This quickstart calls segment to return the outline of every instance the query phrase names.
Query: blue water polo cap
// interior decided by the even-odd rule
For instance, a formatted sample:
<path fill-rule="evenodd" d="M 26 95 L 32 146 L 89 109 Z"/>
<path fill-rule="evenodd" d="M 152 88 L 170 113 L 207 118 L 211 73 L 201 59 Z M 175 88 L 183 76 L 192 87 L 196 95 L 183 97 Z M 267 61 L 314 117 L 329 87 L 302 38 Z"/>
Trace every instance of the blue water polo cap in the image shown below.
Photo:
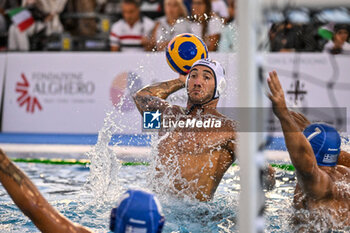
<path fill-rule="evenodd" d="M 341 140 L 340 136 L 336 129 L 330 126 L 325 124 L 316 123 L 308 126 L 303 132 L 303 133 L 310 143 L 311 145 L 317 161 L 317 164 L 321 166 L 336 166 L 340 152 Z"/>
<path fill-rule="evenodd" d="M 165 219 L 159 202 L 155 195 L 146 191 L 140 190 L 129 190 L 122 195 L 118 201 L 116 208 L 113 208 L 111 213 L 110 228 L 111 231 L 117 233 L 123 233 L 127 232 L 138 233 L 160 233 L 163 227 Z"/>

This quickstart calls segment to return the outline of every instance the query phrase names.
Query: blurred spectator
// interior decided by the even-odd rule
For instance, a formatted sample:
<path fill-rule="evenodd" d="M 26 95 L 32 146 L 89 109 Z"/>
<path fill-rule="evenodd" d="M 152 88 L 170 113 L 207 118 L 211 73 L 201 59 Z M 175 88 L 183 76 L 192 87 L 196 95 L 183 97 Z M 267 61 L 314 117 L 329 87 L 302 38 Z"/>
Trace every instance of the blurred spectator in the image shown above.
<path fill-rule="evenodd" d="M 211 8 L 213 13 L 222 18 L 228 18 L 229 14 L 228 12 L 228 8 L 226 2 L 226 0 L 211 0 Z M 192 4 L 193 0 L 183 0 L 184 5 L 185 5 L 187 10 L 190 15 L 192 11 Z"/>
<path fill-rule="evenodd" d="M 7 24 L 5 14 L 6 14 L 5 12 L 6 10 L 14 8 L 19 7 L 19 0 L 0 0 L 0 33 L 8 32 L 7 31 Z"/>
<path fill-rule="evenodd" d="M 71 13 L 75 13 L 82 14 L 81 17 L 77 18 L 71 18 L 67 19 L 64 21 L 66 30 L 69 30 L 70 33 L 74 35 L 88 36 L 92 36 L 96 34 L 97 28 L 96 18 L 92 16 L 88 17 L 89 16 L 83 14 L 89 14 L 88 13 L 92 14 L 96 12 L 95 11 L 97 7 L 97 1 L 95 0 L 69 0 L 67 6 L 67 12 Z"/>
<path fill-rule="evenodd" d="M 223 0 L 211 0 L 211 2 L 212 12 L 216 14 L 218 16 L 222 18 L 227 19 L 229 16 L 228 8 L 226 2 Z"/>
<path fill-rule="evenodd" d="M 273 24 L 270 29 L 269 34 L 270 48 L 272 52 L 321 52 L 325 41 L 321 37 L 318 32 L 318 23 L 301 24 L 297 24 L 288 21 L 278 24 Z"/>
<path fill-rule="evenodd" d="M 301 30 L 297 33 L 297 40 L 296 51 L 303 52 L 321 52 L 322 50 L 323 45 L 319 45 L 321 44 L 321 38 L 318 34 L 318 26 L 314 24 L 304 24 L 301 26 Z"/>
<path fill-rule="evenodd" d="M 229 15 L 227 18 L 227 22 L 223 29 L 221 34 L 220 39 L 218 50 L 220 52 L 237 52 L 238 34 L 238 29 L 235 20 L 235 0 L 230 0 L 228 1 L 229 7 L 228 9 Z"/>
<path fill-rule="evenodd" d="M 300 27 L 297 25 L 295 25 L 289 21 L 285 21 L 285 22 L 279 25 L 278 26 L 275 34 L 272 41 L 271 42 L 271 51 L 274 52 L 292 52 L 296 51 L 297 41 L 297 34 L 300 30 Z"/>
<path fill-rule="evenodd" d="M 192 7 L 192 0 L 183 0 L 183 2 L 187 10 L 188 14 L 189 15 L 190 15 L 192 10 L 191 11 Z"/>
<path fill-rule="evenodd" d="M 142 14 L 153 19 L 160 17 L 164 15 L 163 6 L 163 0 L 142 0 L 142 2 L 140 8 Z"/>
<path fill-rule="evenodd" d="M 63 26 L 60 21 L 60 17 L 59 19 L 60 14 L 64 9 L 67 2 L 67 0 L 23 0 L 24 3 L 28 1 L 37 2 L 38 6 L 38 7 L 43 13 L 47 15 L 44 20 L 45 24 L 45 29 L 46 35 L 50 35 L 54 33 L 62 33 L 63 31 Z"/>
<path fill-rule="evenodd" d="M 167 45 L 172 38 L 179 34 L 185 33 L 190 31 L 190 27 L 189 23 L 186 18 L 187 16 L 187 11 L 184 4 L 182 0 L 164 0 L 165 16 L 158 19 L 156 23 L 156 27 L 155 34 L 154 38 L 156 39 L 156 46 L 158 51 L 164 50 Z"/>
<path fill-rule="evenodd" d="M 333 38 L 325 45 L 323 50 L 324 52 L 328 52 L 332 54 L 339 54 L 343 53 L 350 54 L 350 45 L 347 41 L 349 38 L 349 29 L 348 25 L 344 24 L 337 24 L 339 25 L 335 25 L 334 30 Z"/>
<path fill-rule="evenodd" d="M 7 44 L 8 32 L 8 28 L 10 24 L 10 22 L 6 14 L 6 11 L 10 9 L 16 8 L 20 6 L 20 1 L 18 0 L 0 0 L 0 50 L 6 50 Z"/>
<path fill-rule="evenodd" d="M 259 51 L 271 51 L 271 42 L 275 40 L 276 34 L 279 30 L 280 24 L 275 23 L 271 23 L 271 24 L 268 29 L 266 37 L 263 37 L 266 35 L 262 35 L 261 39 L 259 42 L 258 47 Z"/>
<path fill-rule="evenodd" d="M 29 27 L 24 29 L 19 27 L 18 25 L 12 24 L 9 30 L 9 50 L 17 50 L 28 51 L 30 48 L 30 44 L 29 37 L 34 36 L 38 33 L 45 32 L 45 36 L 49 36 L 55 33 L 59 33 L 63 32 L 63 27 L 59 19 L 59 15 L 63 10 L 67 1 L 68 0 L 24 0 L 21 5 L 31 13 L 31 17 L 34 19 L 34 23 L 29 26 Z"/>
<path fill-rule="evenodd" d="M 111 51 L 150 51 L 154 46 L 154 39 L 151 38 L 155 24 L 150 18 L 140 15 L 140 2 L 137 0 L 123 0 L 121 6 L 123 19 L 121 19 L 112 25 L 110 35 L 110 47 Z"/>
<path fill-rule="evenodd" d="M 222 23 L 220 19 L 214 15 L 211 9 L 211 0 L 193 0 L 192 3 L 191 28 L 191 32 L 196 35 L 203 39 L 207 46 L 209 51 L 216 51 L 218 46 L 219 41 L 222 28 Z"/>
<path fill-rule="evenodd" d="M 227 1 L 228 3 L 228 16 L 227 16 L 225 21 L 228 23 L 229 22 L 233 22 L 235 20 L 236 6 L 236 0 L 229 0 Z"/>
<path fill-rule="evenodd" d="M 96 0 L 96 6 L 97 4 L 96 8 L 97 12 L 103 12 L 104 9 L 108 1 L 109 0 Z"/>
<path fill-rule="evenodd" d="M 107 0 L 103 5 L 102 3 L 101 12 L 102 12 L 109 15 L 121 15 L 121 4 L 119 0 Z"/>

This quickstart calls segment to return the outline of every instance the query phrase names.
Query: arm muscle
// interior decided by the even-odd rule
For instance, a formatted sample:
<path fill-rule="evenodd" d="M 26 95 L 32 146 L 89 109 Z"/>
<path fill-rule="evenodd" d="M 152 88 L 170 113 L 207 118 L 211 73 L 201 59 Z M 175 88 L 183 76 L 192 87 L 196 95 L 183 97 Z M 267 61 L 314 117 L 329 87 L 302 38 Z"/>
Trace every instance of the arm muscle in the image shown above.
<path fill-rule="evenodd" d="M 10 161 L 0 148 L 0 180 L 3 185 L 15 203 L 23 212 L 26 215 L 30 218 L 40 231 L 45 232 L 90 232 L 89 230 L 70 221 L 53 208 L 42 195 L 36 187 L 22 171 Z"/>

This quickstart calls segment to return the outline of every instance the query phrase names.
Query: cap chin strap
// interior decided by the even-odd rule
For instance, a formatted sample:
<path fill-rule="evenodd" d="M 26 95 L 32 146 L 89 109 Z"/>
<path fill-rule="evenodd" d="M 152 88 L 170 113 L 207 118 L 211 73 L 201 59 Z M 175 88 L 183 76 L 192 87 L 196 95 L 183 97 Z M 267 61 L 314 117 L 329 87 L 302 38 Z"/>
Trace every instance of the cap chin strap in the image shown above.
<path fill-rule="evenodd" d="M 206 102 L 201 104 L 193 104 L 186 112 L 186 114 L 188 114 L 192 112 L 195 108 L 195 107 L 199 107 L 200 108 L 204 106 L 204 105 L 209 103 L 214 100 L 219 98 L 220 97 L 215 97 Z"/>

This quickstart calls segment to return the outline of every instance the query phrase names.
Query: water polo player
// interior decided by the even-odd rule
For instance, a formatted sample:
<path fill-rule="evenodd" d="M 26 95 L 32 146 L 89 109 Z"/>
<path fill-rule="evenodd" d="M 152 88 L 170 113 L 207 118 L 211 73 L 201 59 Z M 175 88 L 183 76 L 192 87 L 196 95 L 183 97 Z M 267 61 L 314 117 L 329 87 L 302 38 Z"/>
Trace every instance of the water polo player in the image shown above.
<path fill-rule="evenodd" d="M 85 233 L 91 233 L 92 231 L 78 224 L 74 223 L 54 209 L 41 194 L 37 188 L 23 172 L 6 156 L 4 152 L 0 149 L 0 182 L 7 191 L 17 206 L 21 209 L 24 214 L 28 216 L 40 231 L 44 233 Z M 118 202 L 117 207 L 112 210 L 110 224 L 110 231 L 117 233 L 134 232 L 157 233 L 161 232 L 165 221 L 159 201 L 153 194 L 142 190 L 129 190 L 121 196 Z"/>
<path fill-rule="evenodd" d="M 293 219 L 293 223 L 296 227 L 296 231 L 301 232 L 321 232 L 333 229 L 348 227 L 350 226 L 350 168 L 342 165 L 338 164 L 338 160 L 340 152 L 341 139 L 338 132 L 332 127 L 324 124 L 312 124 L 306 127 L 302 132 L 298 123 L 298 119 L 287 109 L 283 91 L 276 72 L 270 72 L 268 83 L 271 93 L 269 97 L 273 105 L 274 112 L 280 121 L 284 135 L 287 148 L 292 162 L 296 170 L 297 180 L 294 196 L 294 205 L 295 211 Z"/>
<path fill-rule="evenodd" d="M 235 160 L 235 148 L 236 140 L 235 123 L 220 113 L 216 109 L 220 95 L 225 87 L 226 83 L 224 76 L 224 70 L 219 62 L 208 59 L 202 59 L 195 62 L 191 68 L 188 76 L 181 75 L 176 79 L 150 85 L 143 88 L 134 95 L 134 99 L 138 109 L 142 115 L 146 112 L 159 110 L 164 116 L 169 115 L 180 121 L 181 119 L 188 120 L 210 118 L 221 122 L 221 129 L 213 128 L 196 127 L 190 129 L 182 127 L 175 127 L 169 132 L 159 131 L 160 140 L 157 146 L 158 153 L 157 176 L 158 180 L 165 179 L 157 185 L 167 185 L 166 190 L 174 193 L 179 196 L 184 195 L 192 197 L 202 201 L 210 200 L 213 196 L 224 174 Z M 182 107 L 175 105 L 170 105 L 165 99 L 171 94 L 186 87 L 188 98 L 186 107 Z"/>

